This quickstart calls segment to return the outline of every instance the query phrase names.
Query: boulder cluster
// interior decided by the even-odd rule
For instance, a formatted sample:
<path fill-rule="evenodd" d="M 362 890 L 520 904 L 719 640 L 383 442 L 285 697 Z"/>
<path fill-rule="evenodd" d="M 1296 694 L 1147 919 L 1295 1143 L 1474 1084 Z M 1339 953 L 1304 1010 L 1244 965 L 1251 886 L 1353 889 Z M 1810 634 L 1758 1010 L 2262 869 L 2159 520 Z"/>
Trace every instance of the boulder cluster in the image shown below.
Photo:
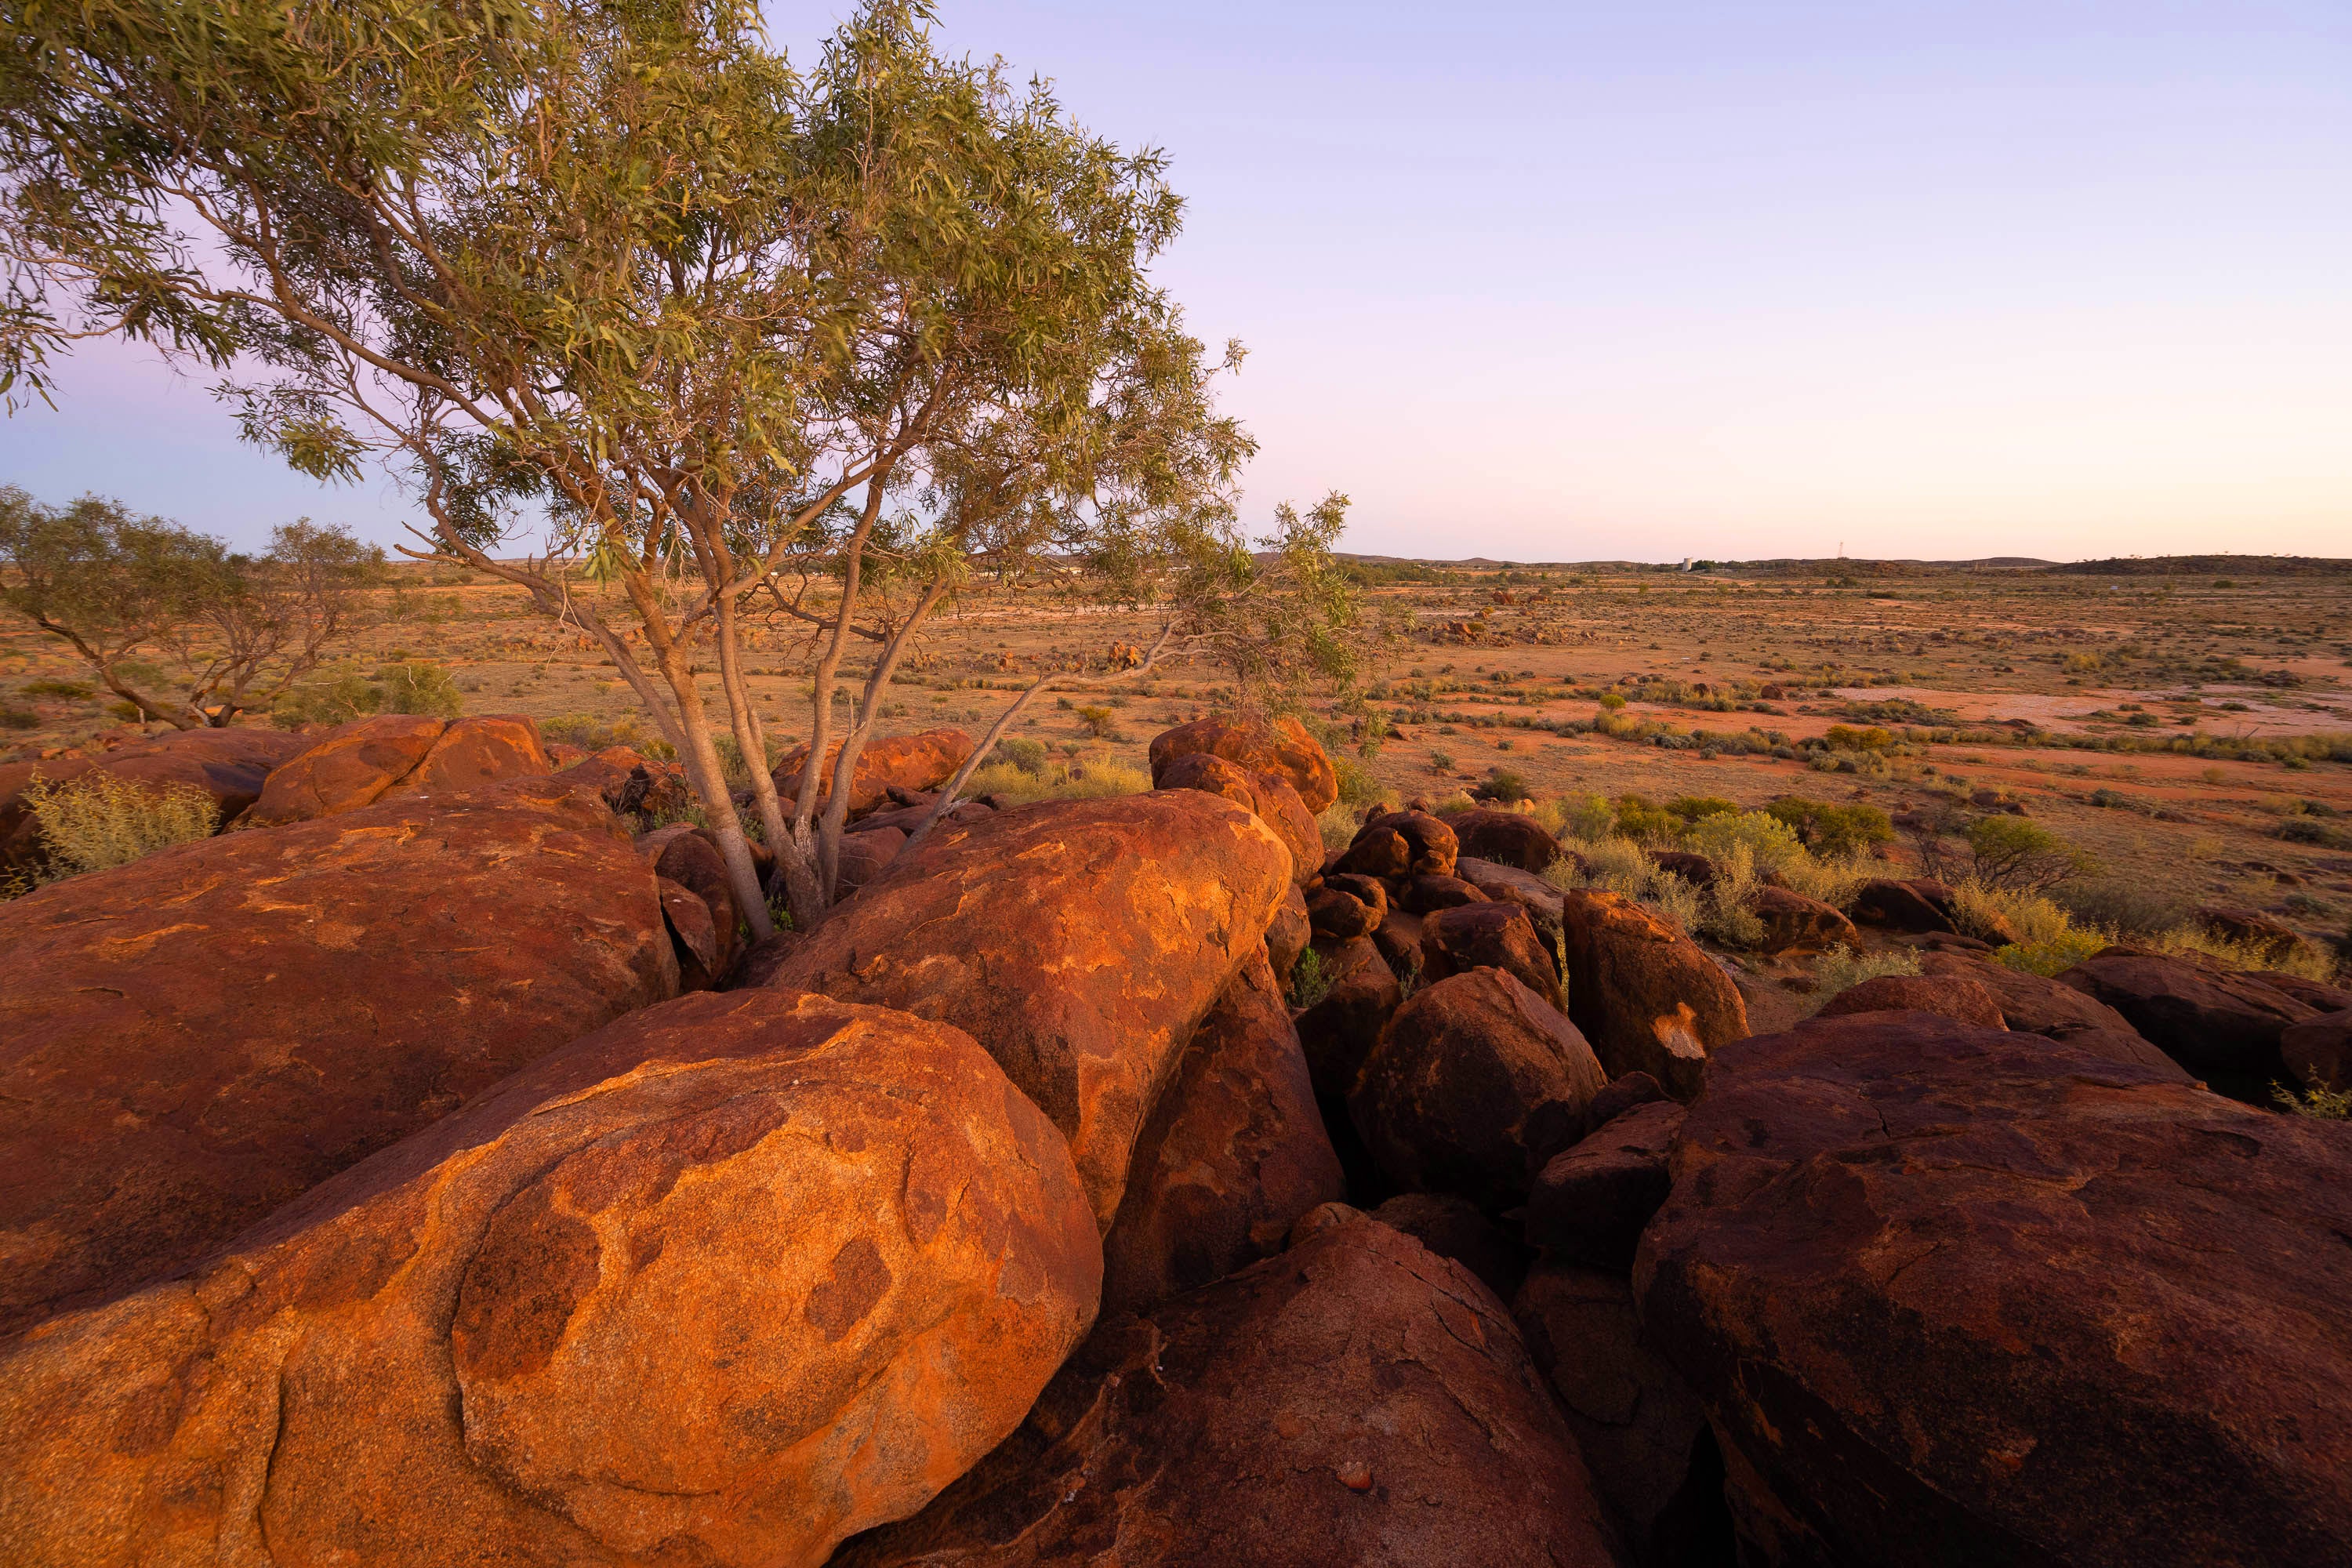
<path fill-rule="evenodd" d="M 545 746 L 528 720 L 389 717 L 310 737 L 226 731 L 141 742 L 85 764 L 207 790 L 229 830 L 0 903 L 0 1560 L 13 1564 L 1285 1565 L 2347 1564 L 2352 1542 L 2352 1128 L 2246 1102 L 2271 1076 L 2352 1089 L 2352 996 L 2307 981 L 2116 947 L 2053 979 L 2000 966 L 1952 931 L 1948 889 L 1887 880 L 1855 903 L 1862 923 L 1922 949 L 1918 973 L 1854 985 L 1803 1024 L 1759 1037 L 1725 967 L 1635 902 L 1547 880 L 1561 846 L 1520 813 L 1374 808 L 1327 851 L 1336 771 L 1296 722 L 1203 719 L 1153 741 L 1150 794 L 1018 806 L 968 802 L 908 843 L 971 743 L 952 731 L 878 742 L 856 770 L 839 899 L 821 922 L 751 946 L 715 846 L 659 762 Z M 1802 900 L 1759 913 L 1793 946 L 1835 934 Z M 0 777 L 0 849 L 22 826 Z"/>

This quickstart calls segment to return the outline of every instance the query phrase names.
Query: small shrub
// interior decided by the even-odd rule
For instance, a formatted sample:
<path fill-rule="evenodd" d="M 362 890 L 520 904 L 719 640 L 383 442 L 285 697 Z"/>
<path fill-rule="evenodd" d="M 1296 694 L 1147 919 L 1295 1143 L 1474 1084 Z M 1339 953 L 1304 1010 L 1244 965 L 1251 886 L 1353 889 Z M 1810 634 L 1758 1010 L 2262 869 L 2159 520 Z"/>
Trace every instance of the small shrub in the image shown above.
<path fill-rule="evenodd" d="M 1735 809 L 1715 813 L 1696 822 L 1684 837 L 1687 847 L 1721 863 L 1738 852 L 1746 854 L 1757 869 L 1774 871 L 1808 857 L 1793 828 L 1782 820 L 1760 811 L 1742 813 Z"/>
<path fill-rule="evenodd" d="M 1703 891 L 1677 875 L 1664 872 L 1652 878 L 1647 887 L 1634 900 L 1656 917 L 1685 934 L 1696 934 L 1704 929 L 1709 908 Z"/>
<path fill-rule="evenodd" d="M 1313 1005 L 1328 994 L 1335 979 L 1327 973 L 1321 953 L 1310 946 L 1301 952 L 1290 976 L 1288 991 L 1289 1005 L 1296 1009 L 1303 1009 Z"/>
<path fill-rule="evenodd" d="M 1115 741 L 1120 738 L 1116 711 L 1108 706 L 1091 705 L 1076 708 L 1076 713 L 1079 722 L 1089 737 L 1099 740 Z"/>
<path fill-rule="evenodd" d="M 665 752 L 671 750 L 665 741 L 646 735 L 635 715 L 625 715 L 609 721 L 585 714 L 566 714 L 541 721 L 538 726 L 546 742 L 575 745 L 593 752 L 618 746 L 650 755 L 658 754 L 651 749 L 658 745 Z M 731 747 L 732 735 L 725 737 Z"/>
<path fill-rule="evenodd" d="M 1844 725 L 1831 725 L 1825 732 L 1824 739 L 1832 752 L 1884 752 L 1895 744 L 1895 738 L 1890 731 L 1877 725 L 1859 728 Z"/>
<path fill-rule="evenodd" d="M 2094 955 L 2112 943 L 2109 935 L 2097 930 L 2071 926 L 2046 941 L 2004 944 L 1995 951 L 1996 961 L 2012 969 L 2045 976 L 2054 975 Z"/>
<path fill-rule="evenodd" d="M 210 795 L 187 784 L 144 785 L 102 772 L 92 772 L 55 785 L 36 778 L 21 797 L 37 824 L 41 843 L 56 876 L 69 876 L 125 865 L 156 850 L 211 836 L 219 826 L 219 806 Z"/>
<path fill-rule="evenodd" d="M 2117 879 L 2067 883 L 2053 889 L 2050 897 L 2078 923 L 2103 928 L 2126 936 L 2142 937 L 2169 931 L 2187 923 L 2191 911 L 2187 901 L 2178 896 Z"/>
<path fill-rule="evenodd" d="M 1360 762 L 1340 756 L 1333 760 L 1339 792 L 1338 803 L 1350 806 L 1359 806 L 1380 798 L 1381 787 L 1377 780 Z"/>
<path fill-rule="evenodd" d="M 1736 814 L 1739 809 L 1736 803 L 1717 797 L 1692 796 L 1679 796 L 1666 803 L 1664 810 L 1687 824 L 1696 824 L 1707 817 L 1726 814 Z"/>
<path fill-rule="evenodd" d="M 1780 796 L 1768 803 L 1762 810 L 1790 826 L 1808 850 L 1818 856 L 1850 857 L 1877 845 L 1893 841 L 1895 834 L 1891 819 L 1879 808 L 1863 804 L 1841 805 L 1793 795 Z"/>
<path fill-rule="evenodd" d="M 447 670 L 429 662 L 414 660 L 382 667 L 369 678 L 383 690 L 381 711 L 456 719 L 463 711 L 463 700 Z"/>
<path fill-rule="evenodd" d="M 1049 763 L 1034 773 L 1004 760 L 992 760 L 974 771 L 963 792 L 967 796 L 992 794 L 1017 805 L 1045 799 L 1081 799 L 1111 797 L 1148 792 L 1152 786 L 1148 772 L 1135 765 L 1097 757 Z"/>
<path fill-rule="evenodd" d="M 1814 1012 L 1839 994 L 1866 980 L 1885 975 L 1909 975 L 1920 973 L 1917 953 L 1904 948 L 1860 954 L 1842 943 L 1832 947 L 1815 963 L 1814 973 L 1816 987 L 1811 998 Z"/>
<path fill-rule="evenodd" d="M 1050 754 L 1046 746 L 1037 740 L 1021 737 L 1009 737 L 999 741 L 994 749 L 994 760 L 1006 763 L 1023 773 L 1034 776 L 1043 774 Z"/>
<path fill-rule="evenodd" d="M 1615 801 L 1614 830 L 1617 834 L 1646 843 L 1667 845 L 1678 840 L 1685 825 L 1680 818 L 1640 795 L 1625 795 Z"/>
<path fill-rule="evenodd" d="M 2337 964 L 2333 956 L 2308 942 L 2299 942 L 2284 952 L 2257 944 L 2235 942 L 2189 923 L 2147 939 L 2147 944 L 2158 952 L 2206 958 L 2237 971 L 2284 973 L 2322 983 L 2332 983 Z"/>
<path fill-rule="evenodd" d="M 49 678 L 45 678 L 27 682 L 21 689 L 21 694 L 29 697 L 50 697 L 78 700 L 88 700 L 95 695 L 95 688 L 87 683 Z"/>
<path fill-rule="evenodd" d="M 1994 814 L 1969 824 L 1964 834 L 1972 858 L 1971 876 L 1987 886 L 2038 893 L 2066 880 L 2091 874 L 2097 869 L 2095 859 L 2038 823 L 2023 817 Z"/>
<path fill-rule="evenodd" d="M 1450 754 L 1441 752 L 1433 752 L 1428 758 L 1428 764 L 1433 772 L 1450 772 L 1455 766 L 1455 759 Z"/>
<path fill-rule="evenodd" d="M 1472 792 L 1476 800 L 1502 805 L 1514 805 L 1519 802 L 1532 799 L 1532 793 L 1523 774 L 1514 770 L 1498 767 L 1490 771 L 1488 777 Z"/>
<path fill-rule="evenodd" d="M 42 722 L 40 716 L 32 710 L 0 700 L 0 729 L 23 731 L 39 728 Z"/>
<path fill-rule="evenodd" d="M 2282 1106 L 2296 1114 L 2317 1119 L 2339 1121 L 2352 1120 L 2352 1090 L 2338 1091 L 2322 1088 L 2312 1088 L 2298 1094 L 2284 1086 L 2273 1086 L 2273 1100 Z"/>
<path fill-rule="evenodd" d="M 1317 822 L 1322 843 L 1327 850 L 1345 848 L 1352 843 L 1360 824 L 1355 815 L 1344 802 L 1336 802 L 1318 816 Z"/>

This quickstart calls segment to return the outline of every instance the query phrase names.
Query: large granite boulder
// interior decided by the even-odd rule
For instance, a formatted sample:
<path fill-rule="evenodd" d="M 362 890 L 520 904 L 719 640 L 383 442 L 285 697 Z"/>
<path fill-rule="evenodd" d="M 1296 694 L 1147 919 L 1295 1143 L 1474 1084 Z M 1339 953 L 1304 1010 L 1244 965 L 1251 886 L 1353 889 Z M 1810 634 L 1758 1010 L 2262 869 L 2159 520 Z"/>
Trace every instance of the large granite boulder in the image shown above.
<path fill-rule="evenodd" d="M 1178 1292 L 1215 1281 L 1280 1250 L 1292 1225 L 1304 1215 L 1341 1196 L 1341 1170 L 1321 1119 L 1295 1028 L 1267 961 L 1261 954 L 1247 961 L 1194 1035 L 1135 1143 L 1125 1195 L 1104 1243 L 1103 1311 L 1143 1310 Z"/>
<path fill-rule="evenodd" d="M 2338 1126 L 2255 1110 L 2155 1072 L 2046 1040 L 1909 1012 L 1817 1020 L 1720 1050 L 1675 1148 L 1673 1194 L 1644 1236 L 1634 1278 L 1645 1332 L 1705 1401 L 1724 1449 L 1734 1508 L 1753 1563 L 2239 1565 L 2344 1563 L 2352 1467 L 2352 1143 Z"/>
<path fill-rule="evenodd" d="M 1376 813 L 1362 824 L 1349 847 L 1342 853 L 1334 869 L 1385 879 L 1423 875 L 1451 877 L 1459 851 L 1452 828 L 1436 817 L 1413 810 Z"/>
<path fill-rule="evenodd" d="M 1687 937 L 1620 894 L 1573 890 L 1564 896 L 1562 912 L 1567 945 L 1569 1012 L 1612 1078 L 1636 1071 L 1648 1073 L 1677 1099 L 1687 1100 L 1699 1090 L 1709 1052 L 1748 1033 L 1745 1003 L 1727 974 Z"/>
<path fill-rule="evenodd" d="M 237 817 L 257 799 L 268 773 L 313 743 L 309 736 L 273 729 L 231 728 L 176 731 L 139 739 L 82 756 L 0 764 L 0 869 L 35 868 L 45 859 L 36 822 L 24 797 L 35 781 L 57 785 L 95 772 L 152 790 L 183 786 L 202 792 L 215 801 L 222 824 Z"/>
<path fill-rule="evenodd" d="M 394 714 L 356 721 L 330 731 L 271 772 L 258 797 L 236 825 L 242 827 L 273 826 L 340 815 L 390 798 L 422 796 L 473 788 L 502 779 L 542 775 L 554 770 L 532 721 L 516 716 L 488 716 L 455 720 Z"/>
<path fill-rule="evenodd" d="M 1286 717 L 1269 721 L 1232 716 L 1201 719 L 1166 731 L 1150 742 L 1147 759 L 1157 788 L 1170 766 L 1185 756 L 1204 753 L 1220 757 L 1249 772 L 1270 772 L 1287 781 L 1309 815 L 1319 815 L 1338 801 L 1337 771 L 1322 747 L 1310 736 L 1297 719 Z"/>
<path fill-rule="evenodd" d="M 1480 967 L 1493 967 L 1507 972 L 1557 1009 L 1564 1004 L 1553 955 L 1541 942 L 1521 906 L 1511 902 L 1483 901 L 1433 911 L 1422 921 L 1422 973 L 1425 982 L 1434 982 Z"/>
<path fill-rule="evenodd" d="M 968 1036 L 898 1014 L 770 991 L 695 995 L 635 1014 L 538 1062 L 440 1124 L 343 1173 L 245 1236 L 192 1276 L 45 1323 L 0 1359 L 0 1538 L 11 1563 L 79 1568 L 163 1563 L 817 1564 L 845 1533 L 912 1512 L 1006 1436 L 1092 1321 L 1100 1270 L 1096 1232 L 1062 1139 Z"/>
<path fill-rule="evenodd" d="M 1834 906 L 1770 884 L 1759 884 L 1749 892 L 1744 907 L 1760 921 L 1764 935 L 1759 945 L 1762 951 L 1774 953 L 1796 951 L 1822 952 L 1837 945 L 1853 946 L 1859 936 L 1852 921 Z"/>
<path fill-rule="evenodd" d="M 938 828 L 830 916 L 775 973 L 772 984 L 900 1009 L 969 1031 L 1066 1135 L 1100 1225 L 1107 1230 L 1121 1201 L 1131 1147 L 1197 1027 L 1244 963 L 1257 953 L 1291 875 L 1287 850 L 1252 813 L 1213 795 L 1180 789 L 1118 798 L 1033 805 Z"/>
<path fill-rule="evenodd" d="M 1540 873 L 1560 856 L 1559 841 L 1529 816 L 1521 813 L 1486 808 L 1475 808 L 1446 814 L 1443 818 L 1454 832 L 1459 856 L 1475 858 L 1532 874 Z"/>
<path fill-rule="evenodd" d="M 1288 1252 L 1139 1316 L 1108 1317 L 1054 1381 L 1016 1435 L 915 1517 L 848 1542 L 834 1568 L 957 1564 L 973 1568 L 1099 1563 L 1129 1568 L 1280 1568 L 1380 1563 L 1393 1568 L 1602 1568 L 1621 1562 L 1581 1462 L 1503 1306 L 1468 1271 L 1359 1212 L 1333 1205 L 1308 1218 Z"/>
<path fill-rule="evenodd" d="M 1881 879 L 1864 882 L 1847 907 L 1855 924 L 1885 931 L 1911 934 L 1952 933 L 1958 931 L 1957 896 L 1948 886 L 1929 879 Z"/>
<path fill-rule="evenodd" d="M 2120 946 L 2110 947 L 2061 973 L 2057 979 L 2119 1012 L 2138 1033 L 2189 1071 L 2223 1092 L 2261 1103 L 2267 1102 L 2272 1083 L 2284 1073 L 2280 1037 L 2286 1027 L 2319 1016 L 2318 1010 L 2247 975 L 2189 959 Z"/>
<path fill-rule="evenodd" d="M 1513 1312 L 1531 1356 L 1552 1384 L 1570 1433 L 1633 1561 L 1655 1568 L 1683 1568 L 1731 1563 L 1733 1542 L 1722 1496 L 1722 1479 L 1702 1405 L 1682 1378 L 1644 1343 L 1632 1290 L 1622 1269 L 1597 1269 L 1549 1258 L 1530 1269 L 1513 1300 Z"/>
<path fill-rule="evenodd" d="M 930 791 L 948 782 L 971 754 L 973 743 L 966 733 L 951 727 L 916 733 L 870 738 L 860 750 L 853 773 L 847 815 L 853 820 L 893 803 L 891 790 Z M 809 748 L 803 743 L 787 752 L 772 771 L 772 781 L 782 801 L 796 805 Z M 830 742 L 819 771 L 816 789 L 820 812 L 829 801 L 842 742 Z"/>
<path fill-rule="evenodd" d="M 1424 985 L 1397 1009 L 1347 1096 L 1351 1119 L 1375 1160 L 1402 1189 L 1455 1194 L 1495 1212 L 1518 1205 L 1547 1160 L 1582 1134 L 1587 1109 L 1605 1082 L 1600 1063 L 1570 1021 L 1507 971 L 1479 967 Z"/>
<path fill-rule="evenodd" d="M 2163 1052 L 2138 1034 L 2119 1012 L 2058 980 L 1966 953 L 1928 952 L 1918 958 L 1923 976 L 1965 978 L 1993 994 L 2008 1029 L 2043 1036 L 2113 1059 L 2152 1068 L 2186 1083 L 2191 1077 Z"/>
<path fill-rule="evenodd" d="M 125 1289 L 194 1259 L 317 1183 L 446 1114 L 464 1100 L 554 1047 L 675 992 L 678 977 L 652 869 L 635 853 L 625 828 L 594 795 L 532 777 L 463 795 L 404 800 L 262 833 L 233 833 L 153 854 L 130 866 L 64 880 L 0 907 L 0 1328 L 22 1325 L 65 1303 Z"/>
<path fill-rule="evenodd" d="M 1254 812 L 1282 840 L 1291 855 L 1293 880 L 1303 885 L 1318 872 L 1324 857 L 1320 829 L 1313 814 L 1307 810 L 1286 774 L 1270 770 L 1252 770 L 1206 751 L 1175 756 L 1155 773 L 1155 789 L 1195 789 L 1228 799 Z"/>

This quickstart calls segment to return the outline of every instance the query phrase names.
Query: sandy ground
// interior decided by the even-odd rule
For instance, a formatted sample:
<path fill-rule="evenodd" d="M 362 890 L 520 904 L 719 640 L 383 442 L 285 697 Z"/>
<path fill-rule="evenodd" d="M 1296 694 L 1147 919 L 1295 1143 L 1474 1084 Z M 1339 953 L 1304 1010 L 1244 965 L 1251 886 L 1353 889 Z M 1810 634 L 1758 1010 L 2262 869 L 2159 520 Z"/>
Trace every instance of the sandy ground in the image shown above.
<path fill-rule="evenodd" d="M 1784 793 L 1869 801 L 1895 813 L 1990 788 L 2099 856 L 2107 876 L 2162 896 L 2264 907 L 2318 934 L 2341 931 L 2352 915 L 2352 851 L 2282 842 L 2276 832 L 2304 801 L 2347 816 L 2336 826 L 2352 840 L 2352 768 L 2014 745 L 2000 739 L 1908 747 L 1881 777 L 1817 773 L 1799 762 L 1675 751 L 1591 735 L 1559 737 L 1476 721 L 1592 718 L 1594 688 L 1648 674 L 1738 701 L 1736 712 L 1634 700 L 1624 712 L 1695 729 L 1818 736 L 1834 724 L 1900 726 L 1888 703 L 1984 732 L 2017 719 L 2060 736 L 2288 736 L 2352 731 L 2352 576 L 2100 581 L 2016 573 L 1908 578 L 1894 594 L 1794 579 L 1444 572 L 1440 582 L 1377 590 L 1370 597 L 1414 629 L 1372 661 L 1375 700 L 1403 732 L 1360 762 L 1390 798 L 1440 798 L 1507 766 L 1539 794 L 1712 795 L 1750 806 Z M 404 575 L 405 616 L 368 632 L 345 667 L 363 671 L 394 656 L 434 659 L 458 679 L 469 711 L 623 720 L 635 700 L 581 638 L 540 618 L 516 591 L 411 568 Z M 1158 625 L 1149 615 L 1080 605 L 1045 592 L 984 587 L 941 619 L 890 699 L 887 730 L 955 724 L 976 734 L 1040 668 L 1101 658 L 1115 643 L 1148 644 Z M 1017 731 L 1061 747 L 1139 763 L 1150 734 L 1223 701 L 1219 672 L 1189 666 L 1161 679 L 1038 704 Z M 8 757 L 37 756 L 116 725 L 97 696 L 26 693 L 28 683 L 89 681 L 63 647 L 20 623 L 0 628 L 0 702 L 34 718 L 33 728 L 0 733 Z M 780 620 L 751 636 L 752 687 L 776 738 L 806 733 L 804 626 Z M 1110 705 L 1118 738 L 1089 737 L 1076 706 Z M 2091 797 L 2104 789 L 2142 809 L 2100 808 Z"/>

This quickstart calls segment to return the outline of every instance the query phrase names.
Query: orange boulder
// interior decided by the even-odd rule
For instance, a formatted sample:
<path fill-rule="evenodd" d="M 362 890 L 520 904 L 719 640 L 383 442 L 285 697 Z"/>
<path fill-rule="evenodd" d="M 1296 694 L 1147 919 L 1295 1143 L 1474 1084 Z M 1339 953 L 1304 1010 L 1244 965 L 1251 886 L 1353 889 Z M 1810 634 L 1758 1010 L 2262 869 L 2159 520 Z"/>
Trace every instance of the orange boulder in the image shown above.
<path fill-rule="evenodd" d="M 1646 1072 L 1678 1100 L 1688 1100 L 1698 1092 L 1710 1051 L 1749 1033 L 1745 1003 L 1727 973 L 1689 939 L 1620 894 L 1570 890 L 1562 899 L 1569 1012 L 1612 1077 Z"/>
<path fill-rule="evenodd" d="M 531 720 L 495 715 L 451 721 L 421 716 L 393 714 L 357 721 L 336 729 L 273 771 L 254 805 L 237 822 L 242 827 L 270 826 L 334 816 L 363 807 L 383 799 L 445 793 L 505 778 L 545 774 L 553 770 Z"/>
<path fill-rule="evenodd" d="M 47 887 L 0 907 L 0 1329 L 31 1321 L 70 1300 L 131 1287 L 201 1255 L 305 1189 L 446 1114 L 467 1097 L 556 1047 L 675 991 L 677 975 L 650 869 L 599 799 L 541 780 L 519 780 L 466 796 L 402 801 L 269 832 L 227 834 Z"/>
<path fill-rule="evenodd" d="M 898 1014 L 760 990 L 692 996 L 633 1015 L 531 1066 L 439 1125 L 353 1168 L 256 1229 L 192 1276 L 43 1325 L 0 1359 L 0 1533 L 13 1561 L 105 1568 L 255 1553 L 275 1563 L 819 1564 L 845 1534 L 911 1513 L 1007 1436 L 1092 1321 L 1100 1275 L 1097 1237 L 1061 1139 L 967 1036 Z"/>
<path fill-rule="evenodd" d="M 1210 753 L 1238 764 L 1245 770 L 1276 773 L 1287 780 L 1310 815 L 1320 814 L 1338 800 L 1337 772 L 1328 756 L 1295 717 L 1268 721 L 1227 717 L 1197 720 L 1165 731 L 1150 742 L 1148 761 L 1157 784 L 1166 768 L 1179 758 L 1196 753 Z"/>
<path fill-rule="evenodd" d="M 1168 791 L 1118 798 L 1040 805 L 940 826 L 835 911 L 776 972 L 772 984 L 908 1011 L 968 1029 L 1066 1135 L 1100 1225 L 1108 1228 L 1122 1197 L 1131 1145 L 1194 1031 L 1245 961 L 1257 953 L 1289 878 L 1287 852 L 1248 810 L 1196 791 Z"/>
<path fill-rule="evenodd" d="M 888 803 L 890 788 L 929 792 L 946 783 L 970 755 L 973 745 L 969 736 L 960 730 L 945 728 L 918 733 L 869 739 L 857 755 L 847 813 L 854 819 Z M 796 802 L 809 748 L 803 744 L 787 752 L 772 772 L 779 796 L 787 803 Z M 829 745 L 817 779 L 819 805 L 830 800 L 834 770 L 840 752 L 840 742 Z"/>

